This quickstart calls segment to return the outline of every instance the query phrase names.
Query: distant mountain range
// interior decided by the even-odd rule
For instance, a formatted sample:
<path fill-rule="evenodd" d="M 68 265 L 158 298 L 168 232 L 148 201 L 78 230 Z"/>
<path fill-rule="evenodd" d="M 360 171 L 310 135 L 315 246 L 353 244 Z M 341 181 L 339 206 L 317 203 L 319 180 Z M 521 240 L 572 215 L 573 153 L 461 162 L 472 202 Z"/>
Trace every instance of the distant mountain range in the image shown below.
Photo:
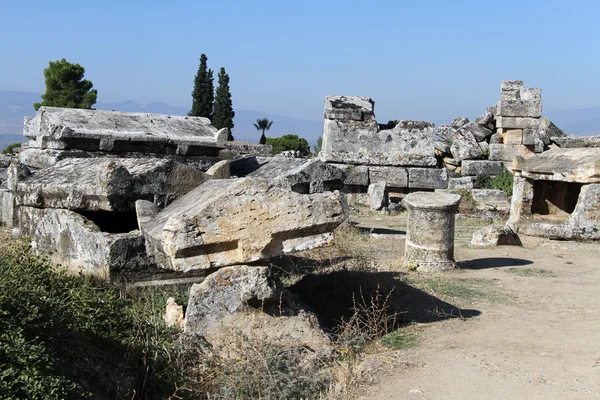
<path fill-rule="evenodd" d="M 235 139 L 239 141 L 258 142 L 260 135 L 252 125 L 258 118 L 267 118 L 274 122 L 267 136 L 277 137 L 289 133 L 293 133 L 305 138 L 313 145 L 322 134 L 323 121 L 305 120 L 258 111 L 248 110 L 236 110 L 236 115 L 234 121 L 235 125 L 233 132 Z M 33 103 L 40 101 L 40 94 L 36 93 L 12 91 L 0 91 L 0 148 L 4 148 L 8 144 L 25 140 L 22 135 L 23 121 L 24 116 L 34 116 Z M 588 108 L 572 109 L 562 111 L 546 112 L 544 116 L 549 118 L 566 133 L 578 135 L 600 135 L 600 106 Z M 180 115 L 186 115 L 190 108 L 173 106 L 160 102 L 142 104 L 129 100 L 116 103 L 96 103 L 95 108 L 102 110 L 112 110 L 130 112 L 141 112 Z"/>

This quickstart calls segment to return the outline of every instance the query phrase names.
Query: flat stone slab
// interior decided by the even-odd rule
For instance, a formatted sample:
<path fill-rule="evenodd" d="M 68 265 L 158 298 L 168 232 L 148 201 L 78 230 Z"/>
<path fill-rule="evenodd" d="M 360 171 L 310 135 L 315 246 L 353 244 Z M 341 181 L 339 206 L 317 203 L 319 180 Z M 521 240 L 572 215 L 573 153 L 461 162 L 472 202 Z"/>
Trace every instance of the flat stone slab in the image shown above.
<path fill-rule="evenodd" d="M 544 180 L 587 183 L 596 183 L 600 182 L 600 148 L 556 148 L 528 158 L 516 157 L 513 163 L 513 170 L 519 172 L 522 177 L 538 180 Z"/>
<path fill-rule="evenodd" d="M 218 151 L 226 145 L 228 129 L 217 130 L 206 118 L 139 113 L 46 107 L 41 107 L 34 118 L 25 120 L 24 135 L 31 140 L 28 144 L 30 148 L 118 152 L 132 152 L 189 155 L 218 155 Z"/>
<path fill-rule="evenodd" d="M 600 148 L 600 136 L 580 136 L 576 137 L 562 136 L 553 136 L 549 139 L 557 145 L 562 148 Z"/>
<path fill-rule="evenodd" d="M 415 189 L 443 189 L 447 188 L 448 180 L 448 170 L 444 168 L 439 169 L 437 168 L 408 168 L 408 187 Z"/>
<path fill-rule="evenodd" d="M 41 208 L 60 208 L 73 210 L 104 211 L 134 211 L 135 201 L 139 199 L 151 200 L 160 206 L 165 206 L 210 178 L 206 173 L 173 161 L 157 159 L 112 159 L 92 158 L 90 159 L 68 159 L 60 161 L 55 165 L 16 181 L 15 191 L 18 203 L 22 205 Z"/>
<path fill-rule="evenodd" d="M 496 175 L 502 173 L 504 169 L 504 163 L 501 161 L 475 160 L 463 160 L 461 167 L 461 174 L 470 176 L 485 175 Z"/>
<path fill-rule="evenodd" d="M 333 230 L 347 219 L 347 208 L 344 194 L 330 192 L 304 195 L 251 178 L 209 180 L 160 211 L 152 202 L 138 201 L 136 205 L 140 228 L 146 239 L 147 248 L 160 268 L 182 271 L 205 269 L 252 262 L 266 259 L 283 254 L 330 244 L 333 238 Z"/>
<path fill-rule="evenodd" d="M 408 194 L 402 201 L 403 205 L 408 209 L 418 209 L 439 210 L 443 210 L 457 208 L 461 200 L 461 196 L 458 194 L 447 192 L 438 191 L 434 192 L 416 192 Z"/>

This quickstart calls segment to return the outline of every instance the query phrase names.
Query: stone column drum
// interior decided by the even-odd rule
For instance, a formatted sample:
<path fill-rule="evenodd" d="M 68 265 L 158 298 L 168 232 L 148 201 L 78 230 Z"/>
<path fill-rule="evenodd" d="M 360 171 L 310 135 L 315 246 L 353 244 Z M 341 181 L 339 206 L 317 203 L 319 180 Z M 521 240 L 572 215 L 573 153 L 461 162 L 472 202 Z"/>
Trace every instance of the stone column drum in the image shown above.
<path fill-rule="evenodd" d="M 438 192 L 416 192 L 407 195 L 401 202 L 409 211 L 405 251 L 402 266 L 424 272 L 429 272 L 452 269 L 456 267 L 454 260 L 454 245 L 455 217 L 461 198 L 458 194 Z"/>

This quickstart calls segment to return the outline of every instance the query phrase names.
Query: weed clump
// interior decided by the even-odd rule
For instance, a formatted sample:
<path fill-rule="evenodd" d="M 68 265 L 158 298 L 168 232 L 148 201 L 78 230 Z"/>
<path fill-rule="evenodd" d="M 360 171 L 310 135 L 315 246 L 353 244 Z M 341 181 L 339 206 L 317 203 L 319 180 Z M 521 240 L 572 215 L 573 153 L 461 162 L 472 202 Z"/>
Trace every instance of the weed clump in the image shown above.
<path fill-rule="evenodd" d="M 504 168 L 501 173 L 497 175 L 493 176 L 484 174 L 477 175 L 477 176 L 474 182 L 474 188 L 479 189 L 492 189 L 501 190 L 505 192 L 507 196 L 512 196 L 513 187 L 514 179 L 513 174 Z"/>

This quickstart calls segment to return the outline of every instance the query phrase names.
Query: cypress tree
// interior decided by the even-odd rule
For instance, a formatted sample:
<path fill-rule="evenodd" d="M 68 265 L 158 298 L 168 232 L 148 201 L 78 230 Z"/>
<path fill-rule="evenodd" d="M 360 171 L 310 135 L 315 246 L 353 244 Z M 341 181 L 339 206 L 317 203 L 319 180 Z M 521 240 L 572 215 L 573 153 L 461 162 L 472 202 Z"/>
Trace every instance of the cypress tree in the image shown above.
<path fill-rule="evenodd" d="M 200 58 L 200 65 L 194 81 L 194 89 L 192 93 L 193 102 L 192 103 L 192 107 L 188 115 L 208 118 L 212 120 L 213 116 L 214 86 L 213 72 L 211 69 L 207 69 L 207 58 L 205 54 L 202 54 Z"/>
<path fill-rule="evenodd" d="M 229 84 L 229 77 L 222 66 L 218 75 L 218 81 L 219 85 L 216 91 L 214 109 L 214 116 L 212 122 L 215 127 L 219 129 L 225 128 L 229 128 L 229 135 L 228 140 L 234 140 L 231 130 L 234 126 L 233 120 L 235 113 L 233 109 Z"/>

